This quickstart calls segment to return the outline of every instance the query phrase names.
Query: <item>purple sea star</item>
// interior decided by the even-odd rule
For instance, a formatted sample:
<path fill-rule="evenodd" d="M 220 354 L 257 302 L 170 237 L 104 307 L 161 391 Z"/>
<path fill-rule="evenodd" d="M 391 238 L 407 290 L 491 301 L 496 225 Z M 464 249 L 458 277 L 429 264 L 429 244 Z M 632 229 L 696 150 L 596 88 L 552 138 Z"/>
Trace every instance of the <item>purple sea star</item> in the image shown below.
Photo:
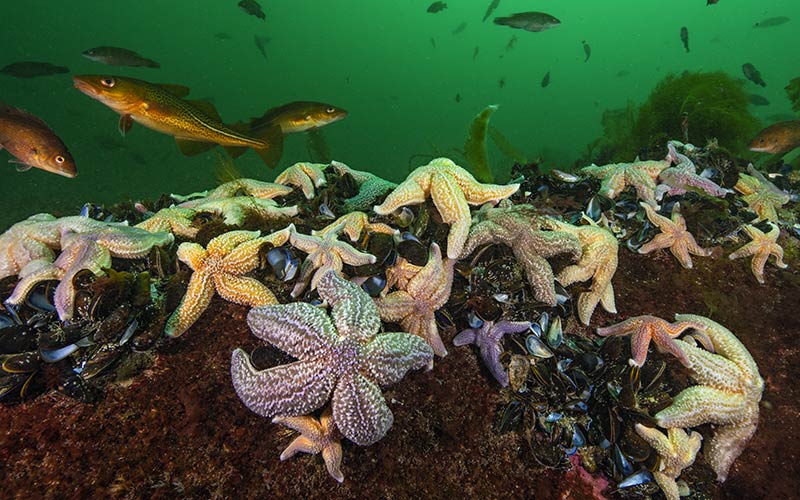
<path fill-rule="evenodd" d="M 696 173 L 696 168 L 693 162 L 686 156 L 677 151 L 674 144 L 671 141 L 668 145 L 668 154 L 667 159 L 676 165 L 665 169 L 659 174 L 659 178 L 663 183 L 656 188 L 656 197 L 659 201 L 665 193 L 670 196 L 683 194 L 690 190 L 701 190 L 710 196 L 719 197 L 723 197 L 734 191 L 722 188 L 711 180 Z"/>
<path fill-rule="evenodd" d="M 469 344 L 474 344 L 479 347 L 484 364 L 489 370 L 501 386 L 506 387 L 509 382 L 509 378 L 500 361 L 500 356 L 503 351 L 501 341 L 502 337 L 509 333 L 519 333 L 525 331 L 531 326 L 531 322 L 518 322 L 502 321 L 498 322 L 486 321 L 477 329 L 472 328 L 464 330 L 454 337 L 453 342 L 454 346 L 461 346 Z"/>

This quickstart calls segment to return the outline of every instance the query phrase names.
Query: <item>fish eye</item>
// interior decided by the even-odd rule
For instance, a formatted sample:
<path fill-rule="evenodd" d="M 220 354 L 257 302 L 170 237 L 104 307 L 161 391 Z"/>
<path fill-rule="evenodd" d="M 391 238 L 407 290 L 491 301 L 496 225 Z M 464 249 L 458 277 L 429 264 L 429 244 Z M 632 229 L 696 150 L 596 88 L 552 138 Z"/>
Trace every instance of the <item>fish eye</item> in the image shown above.
<path fill-rule="evenodd" d="M 329 114 L 333 114 L 335 112 L 335 108 L 331 107 L 328 107 L 326 110 L 327 113 Z"/>
<path fill-rule="evenodd" d="M 115 84 L 115 79 L 113 78 L 105 78 L 101 80 L 101 84 L 106 87 L 111 88 L 113 88 Z"/>
<path fill-rule="evenodd" d="M 60 155 L 57 155 L 55 158 L 55 162 L 59 164 L 63 164 L 65 161 L 65 157 Z"/>

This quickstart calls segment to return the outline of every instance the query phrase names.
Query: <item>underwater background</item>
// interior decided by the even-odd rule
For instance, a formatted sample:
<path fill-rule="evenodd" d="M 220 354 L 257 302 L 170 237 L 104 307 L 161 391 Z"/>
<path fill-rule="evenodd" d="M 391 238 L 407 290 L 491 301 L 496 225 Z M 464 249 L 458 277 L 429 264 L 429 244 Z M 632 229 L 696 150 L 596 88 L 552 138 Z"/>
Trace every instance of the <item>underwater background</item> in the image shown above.
<path fill-rule="evenodd" d="M 741 64 L 752 62 L 768 84 L 764 89 L 746 81 L 744 90 L 762 95 L 771 103 L 751 110 L 764 122 L 792 111 L 782 87 L 797 73 L 798 3 L 792 0 L 763 1 L 727 0 L 708 6 L 703 0 L 656 1 L 540 1 L 534 8 L 554 14 L 563 24 L 537 34 L 492 24 L 492 17 L 531 9 L 528 1 L 503 0 L 490 18 L 481 22 L 489 1 L 450 1 L 445 11 L 427 13 L 428 0 L 395 2 L 341 0 L 272 1 L 264 4 L 266 20 L 245 14 L 233 1 L 51 2 L 8 2 L 2 8 L 4 29 L 0 33 L 0 66 L 23 60 L 45 61 L 70 68 L 70 73 L 21 80 L 0 74 L 0 100 L 29 111 L 45 120 L 71 149 L 80 173 L 76 179 L 63 178 L 35 169 L 19 174 L 11 165 L 0 170 L 0 194 L 3 200 L 0 227 L 37 212 L 76 213 L 85 202 L 106 204 L 127 199 L 153 199 L 164 193 L 189 193 L 216 185 L 215 168 L 221 157 L 213 151 L 194 157 L 182 157 L 172 138 L 137 125 L 124 139 L 117 131 L 117 114 L 73 89 L 70 74 L 95 73 L 130 76 L 156 82 L 190 86 L 192 98 L 211 99 L 227 123 L 259 115 L 271 107 L 297 100 L 317 100 L 345 108 L 350 116 L 323 129 L 334 158 L 397 182 L 433 155 L 451 155 L 463 146 L 470 119 L 488 104 L 500 104 L 491 121 L 529 159 L 541 156 L 546 166 L 566 169 L 584 155 L 587 145 L 600 136 L 602 112 L 643 101 L 657 82 L 670 73 L 721 70 L 742 81 Z M 235 163 L 243 176 L 269 180 L 288 164 L 310 159 L 304 134 L 288 135 L 282 162 L 275 171 L 267 168 L 250 152 Z M 81 51 L 100 45 L 126 47 L 161 63 L 160 69 L 105 66 L 81 57 Z M 490 150 L 490 158 L 502 180 L 512 162 Z M 754 23 L 773 16 L 789 16 L 790 22 L 770 28 L 753 28 Z M 681 26 L 688 28 L 690 52 L 684 51 L 679 34 Z M 264 58 L 255 45 L 254 36 L 267 37 Z M 591 45 L 591 56 L 586 63 L 582 40 Z M 550 71 L 550 84 L 543 89 L 540 82 Z"/>

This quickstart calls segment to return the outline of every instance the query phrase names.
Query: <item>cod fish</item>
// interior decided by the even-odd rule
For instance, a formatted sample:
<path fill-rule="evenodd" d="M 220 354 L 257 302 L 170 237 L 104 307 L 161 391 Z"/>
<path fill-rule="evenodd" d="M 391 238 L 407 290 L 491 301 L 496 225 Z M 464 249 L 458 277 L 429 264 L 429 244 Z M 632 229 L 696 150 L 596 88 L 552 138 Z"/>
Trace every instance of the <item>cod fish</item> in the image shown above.
<path fill-rule="evenodd" d="M 189 94 L 188 86 L 157 84 L 126 77 L 98 75 L 75 75 L 73 79 L 75 87 L 88 96 L 106 105 L 120 115 L 119 130 L 124 136 L 131 128 L 135 121 L 148 128 L 174 137 L 181 152 L 188 156 L 199 154 L 220 144 L 234 157 L 245 152 L 247 147 L 253 149 L 267 166 L 274 167 L 280 159 L 283 141 L 280 127 L 276 126 L 265 129 L 255 137 L 223 124 L 213 104 L 203 101 L 191 101 L 183 99 Z"/>
<path fill-rule="evenodd" d="M 296 101 L 287 104 L 269 109 L 260 117 L 251 119 L 249 125 L 250 131 L 257 132 L 278 125 L 283 134 L 297 133 L 319 128 L 347 117 L 347 111 L 341 108 L 324 103 L 303 101 Z"/>
<path fill-rule="evenodd" d="M 491 15 L 499 5 L 500 0 L 493 0 L 487 8 L 483 18 L 483 22 L 485 22 L 487 18 L 489 18 Z"/>
<path fill-rule="evenodd" d="M 33 167 L 74 179 L 77 174 L 76 165 L 66 146 L 44 121 L 32 114 L 5 104 L 0 103 L 0 150 L 6 149 L 17 159 L 8 161 L 18 165 L 17 171 L 26 171 Z"/>
<path fill-rule="evenodd" d="M 680 32 L 680 38 L 683 45 L 687 54 L 690 52 L 689 45 L 689 35 L 688 28 L 684 26 L 685 27 L 681 27 Z"/>
<path fill-rule="evenodd" d="M 81 53 L 82 56 L 93 61 L 109 65 L 118 66 L 160 68 L 160 63 L 146 58 L 133 51 L 123 48 L 104 46 L 89 49 Z"/>
<path fill-rule="evenodd" d="M 255 0 L 241 0 L 237 5 L 248 14 L 256 17 L 262 20 L 265 20 L 265 14 L 262 8 L 259 3 Z"/>
<path fill-rule="evenodd" d="M 494 19 L 494 23 L 498 25 L 502 25 L 517 29 L 521 29 L 532 32 L 540 32 L 552 28 L 561 24 L 560 20 L 549 14 L 541 12 L 525 12 L 513 14 L 507 17 L 498 17 Z"/>
<path fill-rule="evenodd" d="M 754 65 L 750 63 L 746 63 L 742 65 L 742 70 L 746 78 L 752 82 L 763 87 L 766 87 L 766 84 L 762 78 L 760 72 L 756 69 Z"/>
<path fill-rule="evenodd" d="M 447 8 L 447 4 L 443 2 L 439 1 L 436 1 L 429 5 L 427 9 L 428 14 L 429 13 L 437 13 L 442 11 L 446 9 Z"/>
<path fill-rule="evenodd" d="M 0 69 L 0 73 L 19 78 L 31 78 L 65 73 L 69 72 L 69 68 L 55 65 L 46 62 L 24 61 L 10 64 Z"/>
<path fill-rule="evenodd" d="M 771 125 L 760 132 L 756 136 L 748 145 L 749 151 L 777 154 L 784 154 L 796 148 L 800 147 L 800 120 L 790 120 Z"/>

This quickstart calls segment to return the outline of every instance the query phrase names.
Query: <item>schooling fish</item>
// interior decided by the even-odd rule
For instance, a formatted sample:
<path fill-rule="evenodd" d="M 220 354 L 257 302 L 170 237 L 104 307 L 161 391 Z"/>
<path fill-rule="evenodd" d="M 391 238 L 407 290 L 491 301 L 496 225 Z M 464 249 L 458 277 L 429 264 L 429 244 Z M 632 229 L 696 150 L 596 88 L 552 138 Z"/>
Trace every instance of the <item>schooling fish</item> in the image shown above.
<path fill-rule="evenodd" d="M 770 103 L 768 99 L 760 95 L 756 94 L 749 94 L 749 100 L 751 104 L 758 106 L 765 106 L 770 104 Z"/>
<path fill-rule="evenodd" d="M 31 78 L 66 73 L 70 71 L 67 67 L 59 66 L 44 62 L 26 61 L 9 64 L 0 69 L 0 74 L 5 74 L 9 76 L 20 78 Z"/>
<path fill-rule="evenodd" d="M 262 55 L 265 60 L 267 59 L 266 44 L 271 41 L 271 37 L 264 36 L 254 35 L 254 43 L 257 48 Z"/>
<path fill-rule="evenodd" d="M 260 117 L 251 119 L 249 127 L 252 131 L 257 132 L 278 124 L 283 134 L 303 132 L 322 127 L 346 117 L 348 113 L 344 109 L 324 103 L 303 101 L 296 101 L 270 109 Z"/>
<path fill-rule="evenodd" d="M 800 120 L 790 120 L 771 125 L 758 133 L 756 137 L 749 143 L 748 147 L 750 151 L 777 154 L 784 154 L 796 148 L 800 147 Z"/>
<path fill-rule="evenodd" d="M 688 28 L 684 26 L 680 28 L 680 38 L 683 45 L 687 54 L 690 52 L 689 45 L 689 35 Z"/>
<path fill-rule="evenodd" d="M 475 60 L 479 53 L 479 46 L 475 46 L 474 51 L 473 49 L 473 54 L 472 59 Z"/>
<path fill-rule="evenodd" d="M 506 51 L 509 51 L 514 48 L 515 45 L 517 41 L 517 39 L 516 35 L 512 35 L 512 36 L 509 40 L 506 46 Z"/>
<path fill-rule="evenodd" d="M 550 81 L 550 71 L 548 71 L 544 76 L 541 82 L 541 86 L 542 88 L 546 88 L 549 85 Z"/>
<path fill-rule="evenodd" d="M 483 18 L 483 22 L 485 22 L 491 15 L 499 5 L 500 0 L 493 0 L 488 7 Z"/>
<path fill-rule="evenodd" d="M 86 58 L 96 62 L 116 66 L 160 68 L 160 64 L 150 59 L 145 58 L 133 51 L 122 48 L 106 46 L 100 46 L 83 51 L 81 55 Z"/>
<path fill-rule="evenodd" d="M 427 9 L 428 14 L 429 13 L 437 13 L 446 9 L 447 8 L 447 4 L 443 2 L 439 1 L 436 1 L 429 5 Z"/>
<path fill-rule="evenodd" d="M 585 55 L 585 61 L 583 62 L 588 62 L 589 59 L 591 55 L 591 48 L 589 44 L 584 40 L 585 41 L 582 41 L 583 48 Z"/>
<path fill-rule="evenodd" d="M 120 115 L 119 130 L 124 135 L 129 131 L 135 121 L 151 129 L 174 137 L 181 152 L 186 155 L 196 155 L 219 145 L 225 147 L 232 156 L 237 156 L 249 148 L 253 149 L 267 166 L 274 167 L 279 160 L 282 152 L 282 134 L 279 126 L 271 127 L 254 137 L 223 124 L 214 106 L 208 102 L 184 100 L 190 91 L 186 86 L 157 84 L 126 77 L 98 75 L 73 75 L 74 86 L 88 96 L 106 105 Z"/>
<path fill-rule="evenodd" d="M 507 17 L 498 17 L 494 19 L 494 23 L 500 25 L 508 26 L 512 28 L 535 32 L 540 32 L 552 28 L 561 24 L 560 20 L 549 14 L 541 12 L 523 12 L 513 14 Z"/>
<path fill-rule="evenodd" d="M 0 150 L 6 149 L 17 159 L 8 161 L 18 165 L 17 171 L 26 171 L 33 167 L 74 179 L 77 174 L 76 165 L 66 146 L 44 121 L 28 112 L 0 103 Z"/>
<path fill-rule="evenodd" d="M 255 0 L 242 0 L 237 4 L 248 14 L 254 16 L 260 19 L 265 20 L 265 14 L 262 8 L 259 3 Z"/>
<path fill-rule="evenodd" d="M 452 34 L 455 35 L 462 33 L 466 28 L 467 27 L 467 23 L 465 22 L 461 22 L 457 27 L 453 29 Z"/>
<path fill-rule="evenodd" d="M 766 87 L 766 84 L 762 78 L 760 72 L 756 69 L 754 65 L 750 63 L 745 63 L 742 67 L 743 72 L 746 78 L 754 83 L 763 87 Z"/>
<path fill-rule="evenodd" d="M 782 25 L 790 21 L 790 18 L 783 16 L 778 16 L 765 19 L 759 22 L 754 23 L 753 28 L 763 28 L 774 27 Z"/>
<path fill-rule="evenodd" d="M 707 0 L 707 6 L 709 5 L 713 5 L 717 4 L 719 0 Z"/>

